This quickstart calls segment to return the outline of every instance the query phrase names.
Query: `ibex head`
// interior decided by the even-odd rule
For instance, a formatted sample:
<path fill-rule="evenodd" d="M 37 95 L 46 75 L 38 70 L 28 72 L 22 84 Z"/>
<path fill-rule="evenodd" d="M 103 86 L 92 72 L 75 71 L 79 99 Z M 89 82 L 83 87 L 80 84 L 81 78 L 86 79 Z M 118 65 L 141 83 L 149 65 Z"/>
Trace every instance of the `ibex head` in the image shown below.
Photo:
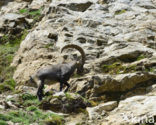
<path fill-rule="evenodd" d="M 77 74 L 81 75 L 83 73 L 84 69 L 83 67 L 85 62 L 85 58 L 86 58 L 84 50 L 79 46 L 74 44 L 70 44 L 65 46 L 61 49 L 61 54 L 65 49 L 69 48 L 73 48 L 77 50 L 81 53 L 81 57 L 82 57 L 81 61 L 76 61 Z"/>

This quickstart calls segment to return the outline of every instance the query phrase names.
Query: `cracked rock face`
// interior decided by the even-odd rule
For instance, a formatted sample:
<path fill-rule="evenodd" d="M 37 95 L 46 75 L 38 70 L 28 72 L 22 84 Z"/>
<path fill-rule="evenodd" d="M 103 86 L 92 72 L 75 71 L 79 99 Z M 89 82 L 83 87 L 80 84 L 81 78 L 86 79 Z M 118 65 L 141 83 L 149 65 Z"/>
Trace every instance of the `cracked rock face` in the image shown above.
<path fill-rule="evenodd" d="M 125 100 L 119 102 L 118 108 L 117 108 L 113 111 L 111 113 L 105 120 L 107 120 L 110 122 L 103 122 L 103 125 L 106 123 L 113 125 L 118 124 L 128 124 L 128 125 L 132 124 L 148 122 L 151 123 L 155 121 L 154 117 L 156 114 L 156 108 L 154 104 L 153 103 L 156 99 L 156 97 L 154 96 L 136 96 L 129 98 Z M 119 120 L 116 120 L 117 119 Z"/>
<path fill-rule="evenodd" d="M 116 123 L 119 124 L 135 124 L 141 122 L 139 121 L 134 123 L 123 119 L 122 112 L 126 115 L 132 115 L 138 119 L 145 118 L 147 115 L 148 118 L 156 116 L 155 112 L 156 108 L 154 103 L 156 94 L 155 90 L 156 70 L 156 2 L 153 0 L 103 0 L 75 0 L 77 1 L 69 0 L 23 0 L 17 1 L 6 2 L 0 2 L 0 6 L 5 3 L 6 5 L 1 7 L 0 32 L 0 37 L 4 35 L 7 32 L 26 28 L 24 24 L 30 24 L 31 21 L 24 15 L 17 13 L 20 9 L 24 9 L 37 10 L 42 8 L 41 13 L 42 17 L 31 29 L 26 37 L 22 42 L 19 49 L 14 58 L 11 66 L 16 66 L 16 70 L 14 74 L 14 78 L 17 83 L 17 85 L 24 84 L 28 81 L 30 75 L 32 75 L 37 72 L 37 70 L 48 65 L 51 65 L 63 62 L 63 57 L 67 57 L 67 60 L 71 60 L 80 59 L 80 54 L 74 50 L 68 50 L 61 55 L 60 50 L 64 45 L 71 44 L 76 44 L 81 46 L 84 50 L 86 54 L 86 62 L 84 66 L 84 76 L 74 76 L 69 82 L 71 85 L 70 92 L 76 92 L 89 99 L 103 104 L 107 101 L 116 101 L 120 104 L 114 106 L 113 111 L 104 110 L 104 115 L 98 122 L 103 125 L 109 124 L 112 125 Z M 51 105 L 55 105 L 60 106 L 58 99 L 50 100 Z M 93 110 L 96 117 L 102 112 L 95 110 L 98 107 L 93 107 Z M 98 105 L 99 110 L 104 106 Z M 89 115 L 91 120 L 94 115 Z"/>
<path fill-rule="evenodd" d="M 143 55 L 143 58 L 150 58 L 155 52 L 154 46 L 155 36 L 156 35 L 154 26 L 156 26 L 155 20 L 154 5 L 153 1 L 147 1 L 140 3 L 136 0 L 132 1 L 127 0 L 123 1 L 118 0 L 113 2 L 105 3 L 102 4 L 98 1 L 93 1 L 89 0 L 83 1 L 80 0 L 75 2 L 62 0 L 63 1 L 53 1 L 43 9 L 44 17 L 37 25 L 28 35 L 24 41 L 22 41 L 21 46 L 17 54 L 14 59 L 13 64 L 17 66 L 17 68 L 14 77 L 18 84 L 21 80 L 23 84 L 28 78 L 28 76 L 34 73 L 42 64 L 46 65 L 54 63 L 60 54 L 58 50 L 65 45 L 71 43 L 77 44 L 81 46 L 85 50 L 87 57 L 86 64 L 91 73 L 94 72 L 101 72 L 101 65 L 106 64 L 112 64 L 118 60 L 126 64 L 129 64 L 138 60 L 139 56 Z M 58 37 L 58 41 L 52 41 L 54 40 L 47 36 L 51 33 L 57 33 Z M 47 51 L 47 48 L 43 48 L 48 44 L 54 44 L 51 50 Z M 30 5 L 38 5 L 38 2 L 34 0 Z M 27 68 L 35 70 L 35 71 L 28 71 Z M 45 64 L 46 57 L 48 58 L 46 62 L 49 62 Z M 44 5 L 47 1 L 42 1 Z M 58 49 L 54 49 L 56 45 Z M 55 52 L 54 56 L 51 52 Z M 49 57 L 47 57 L 47 52 Z M 57 56 L 55 58 L 56 52 Z M 25 74 L 21 76 L 20 74 Z"/>

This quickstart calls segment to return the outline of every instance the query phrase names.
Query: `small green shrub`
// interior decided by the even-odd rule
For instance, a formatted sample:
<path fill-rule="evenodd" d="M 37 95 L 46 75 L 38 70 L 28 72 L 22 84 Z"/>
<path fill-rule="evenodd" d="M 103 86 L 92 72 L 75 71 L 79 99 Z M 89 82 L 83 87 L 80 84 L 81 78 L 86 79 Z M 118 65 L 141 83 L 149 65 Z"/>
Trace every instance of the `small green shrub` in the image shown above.
<path fill-rule="evenodd" d="M 29 12 L 28 9 L 24 8 L 25 9 L 20 9 L 19 12 L 20 14 L 24 14 Z"/>

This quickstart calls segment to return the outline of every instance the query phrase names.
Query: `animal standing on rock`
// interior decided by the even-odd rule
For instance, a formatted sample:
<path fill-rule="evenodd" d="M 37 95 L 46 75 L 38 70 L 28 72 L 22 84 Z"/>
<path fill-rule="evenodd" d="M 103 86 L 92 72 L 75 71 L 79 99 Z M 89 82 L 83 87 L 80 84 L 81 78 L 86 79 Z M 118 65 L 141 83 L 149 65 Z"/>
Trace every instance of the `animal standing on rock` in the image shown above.
<path fill-rule="evenodd" d="M 42 100 L 43 94 L 43 90 L 45 82 L 45 80 L 49 80 L 51 85 L 52 84 L 58 82 L 60 83 L 60 91 L 62 91 L 63 85 L 63 84 L 67 86 L 67 89 L 66 87 L 65 92 L 67 92 L 70 86 L 68 82 L 67 82 L 70 78 L 76 69 L 77 69 L 77 74 L 81 75 L 83 72 L 83 68 L 85 61 L 85 53 L 83 49 L 79 46 L 74 44 L 64 46 L 61 50 L 61 54 L 65 49 L 69 48 L 73 48 L 77 50 L 81 53 L 81 57 L 82 57 L 81 61 L 74 61 L 67 63 L 63 63 L 55 65 L 50 66 L 39 70 L 35 75 L 31 76 L 30 77 L 30 81 L 34 83 L 38 86 L 37 95 L 38 99 L 41 100 Z"/>

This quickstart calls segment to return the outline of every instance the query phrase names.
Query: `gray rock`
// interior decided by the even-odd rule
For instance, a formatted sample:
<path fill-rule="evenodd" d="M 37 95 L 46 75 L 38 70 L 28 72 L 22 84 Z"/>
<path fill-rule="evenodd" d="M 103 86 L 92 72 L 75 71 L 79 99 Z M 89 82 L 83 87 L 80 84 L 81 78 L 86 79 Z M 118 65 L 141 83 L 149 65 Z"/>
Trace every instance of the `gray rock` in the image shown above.
<path fill-rule="evenodd" d="M 57 112 L 55 111 L 57 111 L 65 113 L 79 112 L 79 110 L 80 108 L 85 109 L 86 107 L 91 105 L 90 103 L 81 96 L 79 94 L 69 93 L 65 93 L 65 94 L 61 92 L 62 93 L 57 93 L 51 96 L 51 98 L 47 100 L 43 100 L 41 104 L 40 103 L 40 108 L 48 110 L 47 109 Z"/>
<path fill-rule="evenodd" d="M 8 13 L 4 15 L 3 14 L 2 19 L 9 21 L 13 21 L 23 19 L 24 17 L 25 16 L 13 13 Z"/>
<path fill-rule="evenodd" d="M 57 6 L 61 6 L 69 8 L 70 10 L 83 12 L 87 10 L 92 4 L 91 2 L 88 2 L 84 3 L 76 3 L 64 4 L 60 4 Z"/>
<path fill-rule="evenodd" d="M 104 115 L 105 115 L 106 110 L 107 111 L 110 111 L 116 108 L 117 106 L 117 102 L 115 101 L 110 101 L 112 102 L 103 103 L 98 105 L 94 107 L 87 107 L 86 109 L 88 113 L 90 121 L 91 120 L 99 118 L 99 116 Z"/>
<path fill-rule="evenodd" d="M 142 122 L 146 122 L 154 123 L 154 117 L 156 114 L 156 108 L 154 104 L 153 103 L 155 102 L 156 98 L 155 96 L 133 96 L 135 97 L 128 98 L 122 101 L 120 101 L 118 108 L 117 108 L 111 112 L 109 116 L 106 118 L 107 122 L 105 122 L 101 125 L 108 124 L 114 125 L 117 124 L 126 124 L 131 125 L 129 124 L 134 124 Z M 116 120 L 117 119 L 119 120 Z"/>
<path fill-rule="evenodd" d="M 102 76 L 104 75 L 99 76 L 95 76 L 93 77 L 94 81 L 94 90 L 96 94 L 99 94 L 105 92 L 123 92 L 131 89 L 135 87 L 135 86 L 144 82 L 147 82 L 152 79 L 155 79 L 156 77 L 154 74 L 146 73 L 138 73 L 140 72 L 136 73 L 124 74 L 114 76 L 112 77 L 108 75 Z"/>
<path fill-rule="evenodd" d="M 6 108 L 2 105 L 0 105 L 0 109 L 4 109 L 3 110 Z"/>

